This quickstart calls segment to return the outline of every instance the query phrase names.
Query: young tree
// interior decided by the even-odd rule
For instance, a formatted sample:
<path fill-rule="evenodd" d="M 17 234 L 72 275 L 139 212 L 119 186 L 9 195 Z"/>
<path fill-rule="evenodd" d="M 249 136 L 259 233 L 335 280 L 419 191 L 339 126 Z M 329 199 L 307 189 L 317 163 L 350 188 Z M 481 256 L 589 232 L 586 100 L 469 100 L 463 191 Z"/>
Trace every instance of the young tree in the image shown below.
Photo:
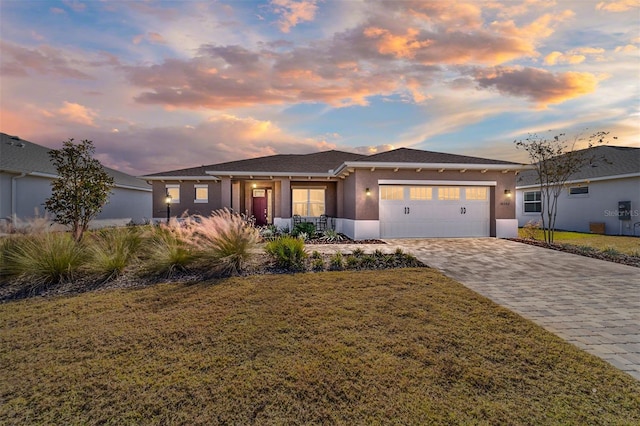
<path fill-rule="evenodd" d="M 526 139 L 513 141 L 517 148 L 526 150 L 537 175 L 537 184 L 540 184 L 541 200 L 542 207 L 541 212 L 541 222 L 546 242 L 552 243 L 554 239 L 556 218 L 558 209 L 558 199 L 568 179 L 583 167 L 595 161 L 596 157 L 585 150 L 576 150 L 576 146 L 581 142 L 586 142 L 588 148 L 604 143 L 609 132 L 598 132 L 587 138 L 578 135 L 570 139 L 563 133 L 550 137 L 546 137 L 531 133 Z"/>
<path fill-rule="evenodd" d="M 63 147 L 58 150 L 48 152 L 57 169 L 58 177 L 52 183 L 52 196 L 45 201 L 45 209 L 56 215 L 54 221 L 71 227 L 74 239 L 80 241 L 90 222 L 101 210 L 108 200 L 114 181 L 112 177 L 107 174 L 99 161 L 92 157 L 95 151 L 92 140 L 84 140 L 78 144 L 73 144 L 73 139 L 63 142 Z"/>

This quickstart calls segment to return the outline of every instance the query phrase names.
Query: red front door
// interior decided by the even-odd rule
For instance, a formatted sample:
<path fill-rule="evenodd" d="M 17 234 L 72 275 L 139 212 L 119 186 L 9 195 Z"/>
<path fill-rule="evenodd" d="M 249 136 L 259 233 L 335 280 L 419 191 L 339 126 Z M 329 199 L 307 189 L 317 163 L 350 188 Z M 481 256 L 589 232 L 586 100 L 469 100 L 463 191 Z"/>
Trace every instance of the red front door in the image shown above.
<path fill-rule="evenodd" d="M 256 226 L 263 226 L 267 224 L 267 199 L 266 195 L 261 197 L 253 197 L 252 200 L 253 209 L 252 213 L 256 220 Z"/>

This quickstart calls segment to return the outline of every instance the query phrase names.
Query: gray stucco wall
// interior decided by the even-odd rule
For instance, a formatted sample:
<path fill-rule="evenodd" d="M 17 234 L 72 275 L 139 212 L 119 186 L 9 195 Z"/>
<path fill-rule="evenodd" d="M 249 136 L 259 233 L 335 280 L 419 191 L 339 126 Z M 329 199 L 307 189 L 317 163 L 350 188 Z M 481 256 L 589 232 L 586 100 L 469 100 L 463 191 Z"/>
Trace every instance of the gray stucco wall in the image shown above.
<path fill-rule="evenodd" d="M 563 190 L 558 201 L 558 214 L 556 224 L 556 229 L 580 232 L 590 232 L 589 223 L 593 222 L 600 223 L 605 223 L 605 232 L 610 235 L 633 235 L 633 224 L 640 221 L 640 176 L 631 178 L 617 179 L 582 183 L 589 186 L 589 193 L 582 195 L 570 195 L 568 190 Z M 535 187 L 525 189 L 518 189 L 516 197 L 518 224 L 523 227 L 530 220 L 536 221 L 540 220 L 540 213 L 524 213 L 523 191 L 535 191 Z M 617 218 L 617 207 L 619 201 L 631 201 L 632 218 L 628 221 L 622 221 Z"/>
<path fill-rule="evenodd" d="M 104 222 L 105 225 L 125 223 L 132 219 L 137 223 L 141 223 L 146 219 L 151 218 L 151 204 L 152 196 L 151 192 L 117 187 L 113 189 L 108 203 L 104 206 L 103 211 L 96 217 L 96 222 Z M 45 216 L 44 201 L 51 196 L 51 178 L 32 176 L 27 176 L 15 180 L 15 213 L 20 220 L 33 219 L 36 215 Z M 12 213 L 12 190 L 11 179 L 18 174 L 0 173 L 0 218 L 10 218 Z"/>

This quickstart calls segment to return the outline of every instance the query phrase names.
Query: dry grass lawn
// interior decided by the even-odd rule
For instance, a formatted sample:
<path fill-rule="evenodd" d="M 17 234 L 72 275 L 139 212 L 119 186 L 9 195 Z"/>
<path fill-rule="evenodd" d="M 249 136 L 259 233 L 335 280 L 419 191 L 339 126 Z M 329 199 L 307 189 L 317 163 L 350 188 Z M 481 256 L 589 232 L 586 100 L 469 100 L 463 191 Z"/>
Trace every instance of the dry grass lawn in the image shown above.
<path fill-rule="evenodd" d="M 428 268 L 398 270 L 252 276 L 191 285 L 167 284 L 136 290 L 94 292 L 66 298 L 24 300 L 0 305 L 0 424 L 186 424 L 523 424 L 640 424 L 640 383 L 595 357 L 581 351 L 535 325 Z"/>

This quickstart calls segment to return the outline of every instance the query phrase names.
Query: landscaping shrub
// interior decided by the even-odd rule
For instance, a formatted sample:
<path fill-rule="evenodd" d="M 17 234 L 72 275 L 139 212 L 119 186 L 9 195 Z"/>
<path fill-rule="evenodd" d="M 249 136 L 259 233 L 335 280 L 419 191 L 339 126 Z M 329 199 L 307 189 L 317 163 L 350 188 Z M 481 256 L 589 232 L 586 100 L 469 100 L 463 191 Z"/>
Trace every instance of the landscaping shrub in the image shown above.
<path fill-rule="evenodd" d="M 193 228 L 193 234 L 196 246 L 200 253 L 200 259 L 204 264 L 214 268 L 218 273 L 236 275 L 245 270 L 252 256 L 252 251 L 260 240 L 260 233 L 251 222 L 247 222 L 241 215 L 232 212 L 227 209 L 223 209 L 212 213 L 209 217 L 196 216 Z"/>
<path fill-rule="evenodd" d="M 320 257 L 318 258 L 313 258 L 312 263 L 312 270 L 318 272 L 323 271 L 324 269 L 324 262 L 322 258 Z"/>
<path fill-rule="evenodd" d="M 108 280 L 122 274 L 125 268 L 135 260 L 142 241 L 139 228 L 131 227 L 125 228 L 116 228 L 100 230 L 91 234 L 88 243 L 88 253 L 90 261 L 87 264 L 87 270 L 91 273 L 98 275 Z"/>
<path fill-rule="evenodd" d="M 345 261 L 347 270 L 348 269 L 359 269 L 361 263 L 358 257 L 357 257 L 352 254 L 353 255 L 350 255 L 346 256 Z"/>
<path fill-rule="evenodd" d="M 270 242 L 266 244 L 265 251 L 274 258 L 276 266 L 283 269 L 293 271 L 298 271 L 304 269 L 304 261 L 307 256 L 303 240 L 296 238 L 286 236 Z"/>
<path fill-rule="evenodd" d="M 541 224 L 539 221 L 529 220 L 523 227 L 520 232 L 521 236 L 525 239 L 536 240 L 540 234 Z"/>
<path fill-rule="evenodd" d="M 307 234 L 307 236 L 314 236 L 316 232 L 316 227 L 313 223 L 309 222 L 302 222 L 297 224 L 296 225 L 291 232 L 292 236 L 296 237 L 303 233 Z"/>
<path fill-rule="evenodd" d="M 330 261 L 329 269 L 334 271 L 339 270 L 343 270 L 344 268 L 344 259 L 342 253 L 338 252 L 331 256 Z"/>
<path fill-rule="evenodd" d="M 34 287 L 45 284 L 52 284 L 74 278 L 87 259 L 83 247 L 74 241 L 70 234 L 59 232 L 26 235 L 7 243 L 7 250 L 3 256 L 3 273 L 17 278 L 31 281 Z"/>
<path fill-rule="evenodd" d="M 169 276 L 178 271 L 185 271 L 198 259 L 198 254 L 192 243 L 193 233 L 192 224 L 188 223 L 183 225 L 177 221 L 172 221 L 168 224 L 162 224 L 158 226 L 150 228 L 151 230 L 145 241 L 144 269 L 149 273 Z"/>
<path fill-rule="evenodd" d="M 339 242 L 344 240 L 344 237 L 334 230 L 332 229 L 326 229 L 320 238 L 320 240 L 327 242 Z"/>

